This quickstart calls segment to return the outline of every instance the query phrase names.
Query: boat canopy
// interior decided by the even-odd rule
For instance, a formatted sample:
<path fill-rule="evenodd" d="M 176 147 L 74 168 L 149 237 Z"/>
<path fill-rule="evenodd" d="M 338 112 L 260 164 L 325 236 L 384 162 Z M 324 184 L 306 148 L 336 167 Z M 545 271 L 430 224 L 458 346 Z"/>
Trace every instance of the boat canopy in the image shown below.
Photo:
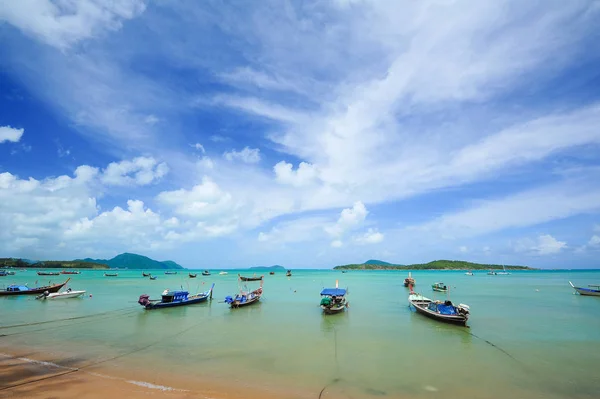
<path fill-rule="evenodd" d="M 336 296 L 343 296 L 346 294 L 346 290 L 345 289 L 333 288 L 324 288 L 321 292 L 320 296 L 321 295 Z"/>
<path fill-rule="evenodd" d="M 22 285 L 11 285 L 7 287 L 6 291 L 15 292 L 25 291 L 29 291 L 30 289 L 29 287 Z"/>

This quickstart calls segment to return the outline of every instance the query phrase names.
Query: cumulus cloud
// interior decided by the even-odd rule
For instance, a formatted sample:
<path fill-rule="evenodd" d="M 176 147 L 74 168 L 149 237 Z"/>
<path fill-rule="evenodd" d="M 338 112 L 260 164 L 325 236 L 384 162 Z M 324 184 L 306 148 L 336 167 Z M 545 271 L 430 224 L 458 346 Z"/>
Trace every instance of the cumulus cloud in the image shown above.
<path fill-rule="evenodd" d="M 275 177 L 277 182 L 298 187 L 306 186 L 314 182 L 317 176 L 317 170 L 314 165 L 302 161 L 294 172 L 293 165 L 284 161 L 281 161 L 274 166 Z"/>
<path fill-rule="evenodd" d="M 13 143 L 19 142 L 24 132 L 24 128 L 13 128 L 10 126 L 0 126 L 0 144 L 6 142 L 15 142 Z"/>
<path fill-rule="evenodd" d="M 600 236 L 596 235 L 593 235 L 590 239 L 587 244 L 590 247 L 600 247 Z"/>
<path fill-rule="evenodd" d="M 107 168 L 103 170 L 101 179 L 104 184 L 119 186 L 147 185 L 159 180 L 167 174 L 169 169 L 166 163 L 162 162 L 160 163 L 152 157 L 138 157 L 130 161 L 126 160 L 119 162 L 110 163 Z"/>
<path fill-rule="evenodd" d="M 557 240 L 556 238 L 548 234 L 538 236 L 536 240 L 528 239 L 519 240 L 515 246 L 515 251 L 520 252 L 527 252 L 539 255 L 544 255 L 557 254 L 567 247 L 566 242 Z"/>
<path fill-rule="evenodd" d="M 461 253 L 465 253 L 468 252 L 468 247 L 464 246 L 460 246 L 459 249 L 459 250 Z"/>
<path fill-rule="evenodd" d="M 224 153 L 223 156 L 226 160 L 231 161 L 239 160 L 245 163 L 257 163 L 261 160 L 260 151 L 258 148 L 252 149 L 246 146 L 240 151 L 232 150 Z"/>
<path fill-rule="evenodd" d="M 339 248 L 343 246 L 343 242 L 340 240 L 335 240 L 331 242 L 330 246 L 334 248 Z"/>
<path fill-rule="evenodd" d="M 369 244 L 374 244 L 382 242 L 384 239 L 384 235 L 375 229 L 369 228 L 365 233 L 361 235 L 354 238 L 355 242 L 362 245 Z"/>
<path fill-rule="evenodd" d="M 191 146 L 194 148 L 200 151 L 204 154 L 206 153 L 205 149 L 203 145 L 199 143 L 196 143 Z"/>
<path fill-rule="evenodd" d="M 354 203 L 353 208 L 347 208 L 343 209 L 336 223 L 332 225 L 325 227 L 325 231 L 334 237 L 340 237 L 346 232 L 360 227 L 364 222 L 368 213 L 368 212 L 365 206 L 360 200 Z"/>
<path fill-rule="evenodd" d="M 279 223 L 267 232 L 260 232 L 258 235 L 258 241 L 263 242 L 268 242 L 274 244 L 281 244 L 319 240 L 323 238 L 324 234 L 322 228 L 323 224 L 327 221 L 322 217 L 306 217 Z"/>

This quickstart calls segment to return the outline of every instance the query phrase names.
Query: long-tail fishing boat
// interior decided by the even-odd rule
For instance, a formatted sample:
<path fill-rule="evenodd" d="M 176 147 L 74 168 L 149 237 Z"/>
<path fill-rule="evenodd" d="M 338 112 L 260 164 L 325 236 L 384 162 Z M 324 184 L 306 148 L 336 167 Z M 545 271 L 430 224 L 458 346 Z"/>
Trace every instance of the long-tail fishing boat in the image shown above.
<path fill-rule="evenodd" d="M 574 286 L 569 280 L 569 283 L 574 290 L 581 295 L 586 296 L 600 296 L 600 285 L 588 285 L 589 288 L 578 287 Z M 597 289 L 593 289 L 590 287 L 593 287 Z"/>
<path fill-rule="evenodd" d="M 164 274 L 169 275 L 176 275 L 177 273 L 177 271 L 165 271 Z"/>
<path fill-rule="evenodd" d="M 241 288 L 239 294 L 236 294 L 235 297 L 227 296 L 224 302 L 230 305 L 231 308 L 236 308 L 248 306 L 252 304 L 257 303 L 260 299 L 263 293 L 263 284 L 264 282 L 261 278 L 260 283 L 260 287 L 257 289 L 249 292 L 242 289 Z"/>
<path fill-rule="evenodd" d="M 204 270 L 201 274 L 204 276 L 210 276 L 211 274 L 209 270 Z"/>
<path fill-rule="evenodd" d="M 291 277 L 292 275 L 292 274 L 291 270 L 287 270 L 286 275 L 287 277 Z"/>
<path fill-rule="evenodd" d="M 58 272 L 50 272 L 38 271 L 37 274 L 41 276 L 53 276 L 60 275 L 60 273 Z"/>
<path fill-rule="evenodd" d="M 34 295 L 44 293 L 46 290 L 50 293 L 54 293 L 59 291 L 62 287 L 66 285 L 70 279 L 69 277 L 64 283 L 57 284 L 44 286 L 33 287 L 29 287 L 26 285 L 10 285 L 3 290 L 0 290 L 0 296 L 23 295 Z"/>
<path fill-rule="evenodd" d="M 149 278 L 151 280 L 156 280 L 157 278 L 157 276 L 154 276 L 150 275 Z"/>
<path fill-rule="evenodd" d="M 189 274 L 189 278 L 195 278 L 197 277 L 197 273 L 194 274 L 190 273 Z"/>
<path fill-rule="evenodd" d="M 64 270 L 60 272 L 60 274 L 69 275 L 78 275 L 82 272 L 78 271 L 70 271 Z"/>
<path fill-rule="evenodd" d="M 338 280 L 336 280 L 336 288 L 324 288 L 320 294 L 322 298 L 320 302 L 320 306 L 324 314 L 334 314 L 342 312 L 346 309 L 349 305 L 346 298 L 347 290 L 338 288 Z"/>
<path fill-rule="evenodd" d="M 446 292 L 448 291 L 448 287 L 443 283 L 442 282 L 439 282 L 432 284 L 432 289 L 435 291 L 442 292 Z"/>
<path fill-rule="evenodd" d="M 260 277 L 255 276 L 251 277 L 245 277 L 238 274 L 239 279 L 242 281 L 259 281 L 263 279 L 264 275 L 258 276 Z"/>
<path fill-rule="evenodd" d="M 151 273 L 148 273 L 142 272 L 143 277 L 150 277 L 151 275 Z"/>
<path fill-rule="evenodd" d="M 414 286 L 416 283 L 414 277 L 413 279 L 410 271 L 409 274 L 407 278 L 405 278 L 404 283 L 404 287 L 409 287 L 409 285 L 410 285 Z"/>
<path fill-rule="evenodd" d="M 208 291 L 195 294 L 190 296 L 188 291 L 182 290 L 177 290 L 171 291 L 167 289 L 163 292 L 160 300 L 153 300 L 149 298 L 149 295 L 144 294 L 139 297 L 138 303 L 147 310 L 183 306 L 195 304 L 204 302 L 212 298 L 213 289 L 215 284 L 213 283 L 211 287 Z"/>
<path fill-rule="evenodd" d="M 409 306 L 412 306 L 419 313 L 425 316 L 436 320 L 455 324 L 466 325 L 468 319 L 470 314 L 470 307 L 465 304 L 454 305 L 449 299 L 443 302 L 438 300 L 435 301 L 413 291 L 411 286 L 411 290 L 408 298 Z"/>
<path fill-rule="evenodd" d="M 105 271 L 104 276 L 107 277 L 117 277 L 118 275 L 118 273 L 106 273 Z"/>

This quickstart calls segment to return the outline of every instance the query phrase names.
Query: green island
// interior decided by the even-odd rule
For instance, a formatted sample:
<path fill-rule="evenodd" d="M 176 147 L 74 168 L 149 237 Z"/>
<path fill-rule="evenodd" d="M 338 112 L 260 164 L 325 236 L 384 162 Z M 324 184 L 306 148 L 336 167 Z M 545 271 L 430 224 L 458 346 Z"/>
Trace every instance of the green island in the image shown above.
<path fill-rule="evenodd" d="M 412 264 L 408 265 L 394 264 L 378 260 L 369 260 L 360 264 L 352 264 L 335 266 L 333 270 L 496 270 L 505 268 L 508 270 L 538 270 L 527 266 L 499 265 L 495 264 L 484 264 L 455 260 L 436 260 L 428 263 L 420 264 Z"/>
<path fill-rule="evenodd" d="M 0 268 L 15 268 L 24 269 L 28 268 L 37 269 L 109 269 L 113 268 L 126 269 L 142 269 L 146 270 L 167 269 L 183 269 L 183 267 L 175 262 L 171 261 L 157 261 L 145 256 L 129 253 L 124 253 L 109 259 L 94 259 L 90 258 L 71 260 L 56 260 L 34 261 L 25 259 L 9 258 L 0 258 Z"/>

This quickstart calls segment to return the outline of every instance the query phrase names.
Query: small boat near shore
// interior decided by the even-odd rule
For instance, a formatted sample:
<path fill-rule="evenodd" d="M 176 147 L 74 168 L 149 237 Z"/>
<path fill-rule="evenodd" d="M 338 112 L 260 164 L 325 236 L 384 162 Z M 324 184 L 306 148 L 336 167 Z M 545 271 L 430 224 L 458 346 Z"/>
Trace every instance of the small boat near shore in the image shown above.
<path fill-rule="evenodd" d="M 432 289 L 435 291 L 442 292 L 446 292 L 448 291 L 448 287 L 443 283 L 442 282 L 439 282 L 432 284 Z"/>
<path fill-rule="evenodd" d="M 201 274 L 204 276 L 209 276 L 211 275 L 210 271 L 206 270 L 204 270 Z"/>
<path fill-rule="evenodd" d="M 157 278 L 157 276 L 151 276 L 150 274 L 149 279 L 152 280 L 156 280 Z"/>
<path fill-rule="evenodd" d="M 150 277 L 151 275 L 151 273 L 148 273 L 142 272 L 143 277 Z"/>
<path fill-rule="evenodd" d="M 569 283 L 574 290 L 581 295 L 586 296 L 600 296 L 600 285 L 588 285 L 588 287 L 594 287 L 597 289 L 578 287 L 574 286 L 570 280 Z"/>
<path fill-rule="evenodd" d="M 468 276 L 472 276 L 475 274 L 471 271 L 468 271 L 464 274 Z"/>
<path fill-rule="evenodd" d="M 230 305 L 230 309 L 248 306 L 257 303 L 260 299 L 263 293 L 263 285 L 264 281 L 260 279 L 260 286 L 258 289 L 248 292 L 240 289 L 240 293 L 235 295 L 235 297 L 229 296 L 226 297 L 224 302 Z"/>
<path fill-rule="evenodd" d="M 63 299 L 76 298 L 80 297 L 87 292 L 84 290 L 79 290 L 75 291 L 70 288 L 62 292 L 50 293 L 47 291 L 37 296 L 36 299 L 50 300 Z"/>
<path fill-rule="evenodd" d="M 270 275 L 275 275 L 275 272 L 274 271 L 270 271 L 269 274 Z"/>
<path fill-rule="evenodd" d="M 413 279 L 410 271 L 409 274 L 407 278 L 405 278 L 404 283 L 404 287 L 409 287 L 410 285 L 414 286 L 416 283 L 414 277 Z"/>
<path fill-rule="evenodd" d="M 505 266 L 503 266 L 503 271 L 500 272 L 496 272 L 496 275 L 510 275 L 511 273 L 507 271 L 506 270 Z"/>
<path fill-rule="evenodd" d="M 64 270 L 60 272 L 60 274 L 69 275 L 78 275 L 82 272 L 78 271 L 70 271 Z"/>
<path fill-rule="evenodd" d="M 262 275 L 258 277 L 257 276 L 249 277 L 245 277 L 238 274 L 239 279 L 242 281 L 262 281 L 264 276 Z"/>
<path fill-rule="evenodd" d="M 37 274 L 41 276 L 56 276 L 61 274 L 58 272 L 50 272 L 38 271 Z"/>
<path fill-rule="evenodd" d="M 227 275 L 228 273 L 229 272 L 222 271 L 218 273 L 220 274 L 218 275 Z"/>
<path fill-rule="evenodd" d="M 160 300 L 151 300 L 147 294 L 144 294 L 139 297 L 138 302 L 143 307 L 148 310 L 155 309 L 166 308 L 190 305 L 204 302 L 212 298 L 213 288 L 214 290 L 214 282 L 208 291 L 196 294 L 190 296 L 188 291 L 180 290 L 171 291 L 167 289 L 162 294 Z"/>
<path fill-rule="evenodd" d="M 349 303 L 348 303 L 346 298 L 347 290 L 338 288 L 338 282 L 336 279 L 336 288 L 324 288 L 320 294 L 322 298 L 320 302 L 320 306 L 324 314 L 334 314 L 342 312 L 349 307 Z"/>
<path fill-rule="evenodd" d="M 489 275 L 497 275 L 497 272 L 496 272 L 492 270 L 491 270 L 486 274 Z"/>
<path fill-rule="evenodd" d="M 0 296 L 25 295 L 30 295 L 41 294 L 47 291 L 50 293 L 54 293 L 59 291 L 62 287 L 66 285 L 70 279 L 69 277 L 64 283 L 57 284 L 44 286 L 36 287 L 31 288 L 26 285 L 10 285 L 5 289 L 0 291 Z"/>
<path fill-rule="evenodd" d="M 117 277 L 118 275 L 118 273 L 106 273 L 105 271 L 104 276 L 107 277 Z"/>
<path fill-rule="evenodd" d="M 286 275 L 287 277 L 291 277 L 292 275 L 292 274 L 291 270 L 287 270 Z"/>
<path fill-rule="evenodd" d="M 197 272 L 196 274 L 188 273 L 190 279 L 191 278 L 196 278 L 197 276 Z"/>
<path fill-rule="evenodd" d="M 167 275 L 176 275 L 177 273 L 177 271 L 165 271 L 164 274 Z"/>
<path fill-rule="evenodd" d="M 408 300 L 410 306 L 411 306 L 419 313 L 427 317 L 440 321 L 455 324 L 466 325 L 470 314 L 470 306 L 463 304 L 455 305 L 449 300 L 443 301 L 434 301 L 421 295 L 411 290 Z"/>

